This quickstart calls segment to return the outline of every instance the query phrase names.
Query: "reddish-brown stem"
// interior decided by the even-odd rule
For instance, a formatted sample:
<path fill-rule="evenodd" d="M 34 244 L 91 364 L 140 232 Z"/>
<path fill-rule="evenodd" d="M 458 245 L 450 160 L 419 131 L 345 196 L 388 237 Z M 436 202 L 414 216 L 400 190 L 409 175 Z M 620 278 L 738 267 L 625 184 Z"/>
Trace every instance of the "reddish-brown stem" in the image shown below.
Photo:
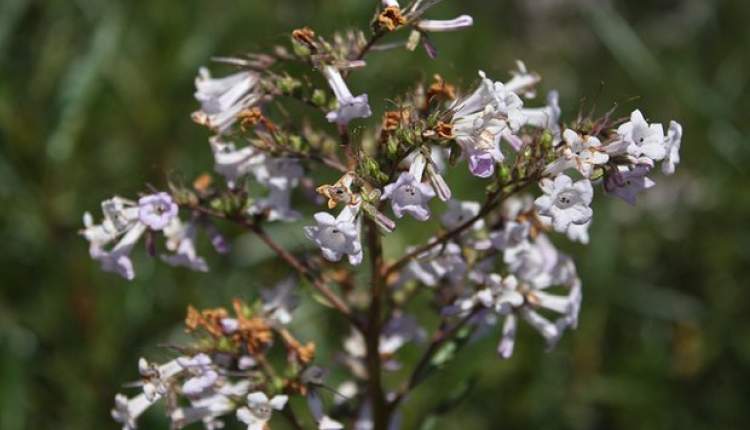
<path fill-rule="evenodd" d="M 435 247 L 439 246 L 456 237 L 468 229 L 494 209 L 498 202 L 495 199 L 496 194 L 488 197 L 487 201 L 479 213 L 454 229 L 444 233 L 428 243 L 409 252 L 387 268 L 384 275 L 387 279 L 391 275 L 405 266 L 413 259 Z"/>
<path fill-rule="evenodd" d="M 189 208 L 210 216 L 231 221 L 241 225 L 257 235 L 260 239 L 284 261 L 291 267 L 311 282 L 313 287 L 326 298 L 331 305 L 350 320 L 350 321 L 356 328 L 360 326 L 359 322 L 355 319 L 348 305 L 331 290 L 327 287 L 325 279 L 321 276 L 316 274 L 294 255 L 286 250 L 278 244 L 258 225 L 243 217 L 230 217 L 224 214 L 199 206 Z"/>

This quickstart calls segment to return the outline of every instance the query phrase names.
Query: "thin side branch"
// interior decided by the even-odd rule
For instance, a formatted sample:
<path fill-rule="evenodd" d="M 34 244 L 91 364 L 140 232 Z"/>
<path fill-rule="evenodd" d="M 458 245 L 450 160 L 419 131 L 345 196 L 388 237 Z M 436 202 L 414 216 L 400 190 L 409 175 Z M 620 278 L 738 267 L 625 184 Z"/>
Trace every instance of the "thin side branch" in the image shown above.
<path fill-rule="evenodd" d="M 326 286 L 327 282 L 323 277 L 315 273 L 294 255 L 286 250 L 274 241 L 265 231 L 262 227 L 242 217 L 230 217 L 212 210 L 200 206 L 189 208 L 210 216 L 234 222 L 246 228 L 257 235 L 260 239 L 284 261 L 301 275 L 312 283 L 312 286 L 327 299 L 329 303 L 341 313 L 348 318 L 355 327 L 360 327 L 359 323 L 354 317 L 348 305 L 331 290 Z"/>

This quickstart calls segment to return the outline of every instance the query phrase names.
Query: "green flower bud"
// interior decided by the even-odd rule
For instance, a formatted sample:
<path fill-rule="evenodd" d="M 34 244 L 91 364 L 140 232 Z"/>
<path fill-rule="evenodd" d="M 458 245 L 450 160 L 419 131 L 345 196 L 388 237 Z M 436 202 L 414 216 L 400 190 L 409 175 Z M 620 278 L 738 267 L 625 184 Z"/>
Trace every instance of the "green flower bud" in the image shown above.
<path fill-rule="evenodd" d="M 327 97 L 326 92 L 320 89 L 315 89 L 312 94 L 311 100 L 316 106 L 323 107 L 325 106 L 327 101 Z"/>

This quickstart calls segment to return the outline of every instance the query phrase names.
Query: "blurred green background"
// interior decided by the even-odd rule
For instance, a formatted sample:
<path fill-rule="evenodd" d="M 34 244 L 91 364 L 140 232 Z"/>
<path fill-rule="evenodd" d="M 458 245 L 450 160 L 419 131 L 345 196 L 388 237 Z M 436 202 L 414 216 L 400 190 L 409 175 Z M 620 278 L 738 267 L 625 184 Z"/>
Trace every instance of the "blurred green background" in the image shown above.
<path fill-rule="evenodd" d="M 684 126 L 683 163 L 674 177 L 653 176 L 658 184 L 635 208 L 599 195 L 590 247 L 566 246 L 576 257 L 586 290 L 579 331 L 567 334 L 558 349 L 546 355 L 537 334 L 523 328 L 514 358 L 504 363 L 494 356 L 497 332 L 464 350 L 449 370 L 420 387 L 405 408 L 404 429 L 418 428 L 445 395 L 460 391 L 467 381 L 474 381 L 470 395 L 447 414 L 433 414 L 425 428 L 504 429 L 737 429 L 750 427 L 750 191 L 748 187 L 750 91 L 750 4 L 744 0 L 537 0 L 447 0 L 429 16 L 442 19 L 466 12 L 477 19 L 473 30 L 433 37 L 441 56 L 431 63 L 422 52 L 375 53 L 367 69 L 353 75 L 352 88 L 369 92 L 377 114 L 382 113 L 383 99 L 438 71 L 451 82 L 471 85 L 479 68 L 502 80 L 518 57 L 544 76 L 542 90 L 560 89 L 565 120 L 573 120 L 582 102 L 603 112 L 618 102 L 623 116 L 638 106 L 654 121 L 679 120 Z M 228 259 L 208 253 L 212 274 L 194 274 L 153 263 L 140 248 L 135 254 L 138 277 L 133 284 L 100 272 L 77 233 L 83 211 L 98 213 L 99 201 L 113 194 L 133 196 L 148 183 L 164 187 L 166 172 L 179 171 L 190 177 L 212 168 L 206 131 L 190 122 L 194 74 L 211 56 L 237 54 L 284 42 L 290 29 L 309 24 L 323 35 L 348 26 L 366 28 L 375 0 L 172 1 L 160 0 L 3 0 L 0 4 L 0 180 L 0 430 L 117 428 L 109 417 L 112 400 L 122 383 L 137 378 L 137 357 L 165 358 L 169 354 L 157 345 L 180 338 L 185 305 L 223 305 L 233 296 L 251 297 L 286 273 L 252 237 L 241 236 Z M 319 342 L 323 361 L 333 352 L 324 339 L 342 330 L 314 304 L 303 304 L 296 325 L 306 338 Z M 272 228 L 272 234 L 291 248 L 307 247 L 299 225 Z M 150 411 L 142 421 L 142 428 L 167 428 L 159 411 Z M 390 250 L 412 241 L 402 230 L 388 240 Z M 459 196 L 473 196 L 470 184 L 455 184 Z M 407 348 L 405 357 L 416 357 L 417 349 Z M 423 237 L 429 232 L 423 227 L 412 234 Z"/>

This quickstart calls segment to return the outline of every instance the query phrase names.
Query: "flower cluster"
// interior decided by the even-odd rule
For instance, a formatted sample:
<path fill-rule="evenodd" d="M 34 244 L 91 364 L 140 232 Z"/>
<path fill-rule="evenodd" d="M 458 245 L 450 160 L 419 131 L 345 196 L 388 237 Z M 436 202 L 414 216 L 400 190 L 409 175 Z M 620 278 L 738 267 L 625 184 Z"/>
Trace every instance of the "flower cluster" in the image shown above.
<path fill-rule="evenodd" d="M 186 330 L 195 336 L 194 344 L 179 348 L 182 354 L 164 364 L 153 363 L 143 358 L 138 362 L 140 392 L 129 398 L 123 394 L 117 394 L 111 416 L 126 429 L 136 429 L 138 418 L 151 406 L 164 398 L 168 416 L 174 428 L 181 428 L 200 421 L 208 430 L 224 427 L 221 418 L 232 414 L 250 430 L 263 430 L 275 412 L 284 410 L 289 394 L 309 395 L 314 389 L 307 375 L 319 369 L 312 365 L 315 355 L 314 343 L 301 344 L 291 333 L 287 327 L 294 309 L 293 293 L 294 283 L 288 279 L 275 288 L 264 292 L 264 300 L 249 304 L 235 299 L 233 316 L 224 308 L 207 309 L 201 311 L 189 306 L 185 324 Z M 321 403 L 310 412 L 321 429 L 342 429 L 342 425 L 323 413 Z M 274 369 L 268 361 L 268 356 L 279 342 L 287 357 L 284 369 Z"/>
<path fill-rule="evenodd" d="M 203 67 L 195 81 L 198 109 L 191 118 L 208 129 L 214 171 L 222 180 L 204 173 L 190 186 L 173 179 L 168 192 L 154 192 L 133 201 L 117 197 L 102 202 L 103 220 L 98 225 L 87 212 L 83 231 L 92 257 L 105 269 L 132 280 L 136 274 L 129 254 L 142 238 L 148 253 L 171 265 L 206 272 L 209 264 L 198 253 L 197 234 L 203 229 L 217 252 L 226 253 L 230 248 L 214 222 L 237 224 L 265 244 L 315 292 L 313 296 L 351 324 L 350 334 L 325 367 L 315 364 L 315 344 L 299 342 L 290 332 L 297 300 L 294 281 L 286 280 L 254 302 L 234 301 L 233 310 L 189 308 L 185 326 L 197 339 L 166 364 L 139 362 L 142 392 L 130 398 L 118 394 L 112 416 L 130 430 L 147 407 L 163 399 L 174 428 L 200 422 L 208 429 L 221 428 L 220 418 L 233 414 L 250 429 L 265 429 L 273 416 L 285 416 L 296 428 L 302 425 L 287 398 L 305 396 L 311 417 L 319 428 L 396 428 L 399 406 L 429 374 L 449 362 L 462 345 L 501 325 L 497 354 L 506 359 L 512 356 L 520 320 L 531 326 L 551 348 L 577 326 L 583 287 L 573 259 L 554 245 L 563 237 L 587 245 L 594 216 L 592 205 L 596 188 L 634 204 L 638 194 L 656 185 L 649 177 L 659 162 L 663 173 L 671 176 L 680 160 L 682 126 L 673 120 L 668 127 L 648 122 L 639 109 L 624 118 L 614 118 L 614 112 L 564 122 L 558 91 L 548 91 L 545 101 L 535 102 L 541 77 L 519 61 L 506 79 L 496 80 L 480 70 L 477 84 L 463 91 L 439 76 L 391 100 L 378 127 L 359 127 L 374 115 L 366 92 L 349 88 L 348 76 L 367 65 L 366 56 L 373 49 L 415 48 L 421 43 L 430 57 L 438 55 L 429 33 L 462 30 L 475 23 L 469 16 L 437 21 L 424 16 L 438 1 L 416 0 L 403 8 L 396 0 L 383 0 L 372 23 L 371 36 L 354 30 L 325 39 L 308 27 L 292 31 L 289 45 L 276 47 L 269 53 L 216 59 L 237 69 L 227 77 L 215 78 Z M 305 249 L 286 250 L 264 230 L 267 223 L 297 221 L 312 213 L 305 225 L 289 225 L 307 239 Z M 426 241 L 406 245 L 402 256 L 384 255 L 383 240 L 418 223 L 433 231 Z M 428 344 L 405 384 L 389 388 L 380 373 L 405 368 L 401 349 L 418 347 Z M 408 312 L 421 294 L 439 309 L 439 325 L 432 329 Z M 328 368 L 347 373 L 329 408 L 322 393 Z M 483 201 L 462 200 L 452 179 L 463 173 L 463 182 L 486 190 Z M 319 121 L 292 121 L 281 106 L 287 102 L 307 107 Z M 380 38 L 405 28 L 411 32 L 404 44 L 379 45 Z M 359 285 L 361 266 L 368 267 L 369 280 Z M 281 361 L 271 351 L 280 348 L 286 353 Z M 165 250 L 156 249 L 162 235 Z"/>

